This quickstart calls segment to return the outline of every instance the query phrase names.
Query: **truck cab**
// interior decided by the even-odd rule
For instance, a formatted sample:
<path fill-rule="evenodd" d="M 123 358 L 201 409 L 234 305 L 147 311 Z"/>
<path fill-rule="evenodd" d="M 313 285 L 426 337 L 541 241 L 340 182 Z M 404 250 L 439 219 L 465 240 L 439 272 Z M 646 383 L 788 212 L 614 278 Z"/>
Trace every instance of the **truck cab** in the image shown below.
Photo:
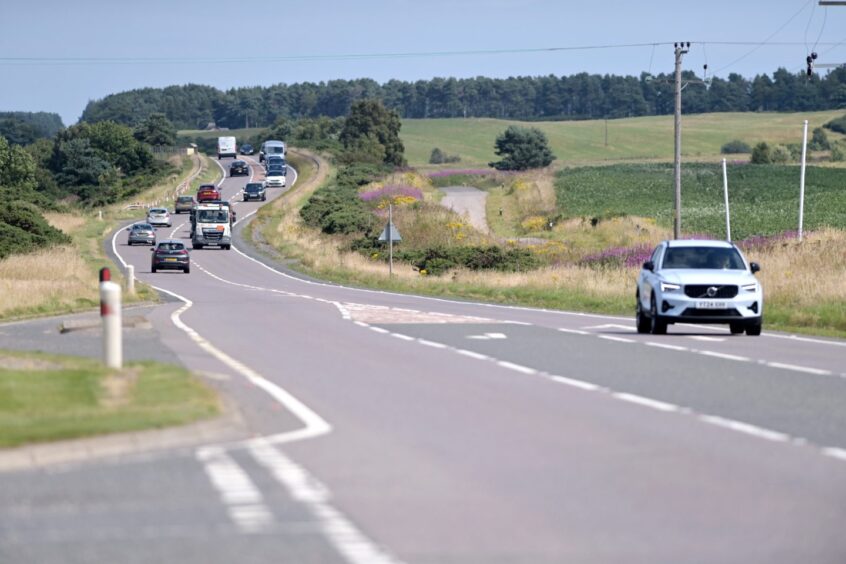
<path fill-rule="evenodd" d="M 229 250 L 231 246 L 231 218 L 229 206 L 219 203 L 199 203 L 194 210 L 192 237 L 192 245 L 194 249 L 200 249 L 208 245 L 216 245 L 225 250 Z"/>

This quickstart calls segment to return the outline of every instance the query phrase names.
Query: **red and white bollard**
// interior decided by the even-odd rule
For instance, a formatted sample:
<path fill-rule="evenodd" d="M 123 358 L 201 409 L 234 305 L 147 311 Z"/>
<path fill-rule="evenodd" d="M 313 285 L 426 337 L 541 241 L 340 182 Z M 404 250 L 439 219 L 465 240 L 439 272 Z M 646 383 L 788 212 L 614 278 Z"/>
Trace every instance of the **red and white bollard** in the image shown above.
<path fill-rule="evenodd" d="M 122 369 L 122 320 L 121 297 L 121 286 L 111 281 L 110 270 L 104 267 L 100 271 L 100 309 L 103 326 L 103 361 L 107 367 L 115 369 Z"/>

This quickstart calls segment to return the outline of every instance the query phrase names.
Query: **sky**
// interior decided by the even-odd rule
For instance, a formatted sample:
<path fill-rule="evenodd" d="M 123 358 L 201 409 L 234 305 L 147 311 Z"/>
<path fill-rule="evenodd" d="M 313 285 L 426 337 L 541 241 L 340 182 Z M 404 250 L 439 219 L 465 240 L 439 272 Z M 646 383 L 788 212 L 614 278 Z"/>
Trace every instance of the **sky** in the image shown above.
<path fill-rule="evenodd" d="M 602 0 L 357 0 L 266 0 L 262 2 L 171 0 L 42 0 L 35 2 L 0 0 L 0 111 L 43 111 L 59 113 L 67 126 L 77 121 L 88 101 L 130 89 L 196 83 L 221 88 L 358 78 L 414 80 L 441 77 L 569 75 L 579 73 L 633 75 L 673 71 L 673 41 L 692 42 L 682 66 L 702 76 L 707 63 L 709 76 L 772 74 L 779 66 L 795 72 L 805 69 L 805 57 L 815 49 L 822 64 L 846 64 L 846 7 L 820 7 L 817 0 Z"/>

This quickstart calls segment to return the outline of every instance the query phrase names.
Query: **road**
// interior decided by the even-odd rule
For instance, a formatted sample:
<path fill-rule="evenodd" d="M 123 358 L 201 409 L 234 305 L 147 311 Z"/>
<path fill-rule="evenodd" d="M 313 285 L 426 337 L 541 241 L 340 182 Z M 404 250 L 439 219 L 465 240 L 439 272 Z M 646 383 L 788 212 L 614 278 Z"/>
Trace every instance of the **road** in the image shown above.
<path fill-rule="evenodd" d="M 241 562 L 578 563 L 786 562 L 843 563 L 846 559 L 846 342 L 765 332 L 761 337 L 732 336 L 723 328 L 672 326 L 668 336 L 637 335 L 632 319 L 420 297 L 325 284 L 293 275 L 238 242 L 231 251 L 208 249 L 192 252 L 192 273 L 149 273 L 149 250 L 125 246 L 121 233 L 114 238 L 116 255 L 136 267 L 137 276 L 173 298 L 149 316 L 168 349 L 189 368 L 214 377 L 211 382 L 238 405 L 247 427 L 239 440 L 0 475 L 0 562 Z M 236 198 L 245 178 L 224 180 L 225 197 Z M 245 221 L 259 203 L 239 203 L 239 221 Z M 174 236 L 187 237 L 186 224 L 174 225 Z"/>

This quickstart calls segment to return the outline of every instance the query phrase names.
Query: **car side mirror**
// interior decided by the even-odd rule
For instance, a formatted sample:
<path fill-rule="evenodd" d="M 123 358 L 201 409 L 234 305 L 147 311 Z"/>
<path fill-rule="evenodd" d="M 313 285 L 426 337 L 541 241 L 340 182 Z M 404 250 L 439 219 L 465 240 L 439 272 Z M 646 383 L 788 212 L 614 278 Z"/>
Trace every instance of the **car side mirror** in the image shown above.
<path fill-rule="evenodd" d="M 654 271 L 654 265 L 653 261 L 650 260 L 643 263 L 643 269 L 646 270 L 650 271 Z"/>
<path fill-rule="evenodd" d="M 750 270 L 752 274 L 754 274 L 760 271 L 760 266 L 759 264 L 755 262 L 751 262 L 750 265 Z"/>
<path fill-rule="evenodd" d="M 152 252 L 155 250 L 154 246 L 153 248 L 152 246 L 149 250 Z"/>

